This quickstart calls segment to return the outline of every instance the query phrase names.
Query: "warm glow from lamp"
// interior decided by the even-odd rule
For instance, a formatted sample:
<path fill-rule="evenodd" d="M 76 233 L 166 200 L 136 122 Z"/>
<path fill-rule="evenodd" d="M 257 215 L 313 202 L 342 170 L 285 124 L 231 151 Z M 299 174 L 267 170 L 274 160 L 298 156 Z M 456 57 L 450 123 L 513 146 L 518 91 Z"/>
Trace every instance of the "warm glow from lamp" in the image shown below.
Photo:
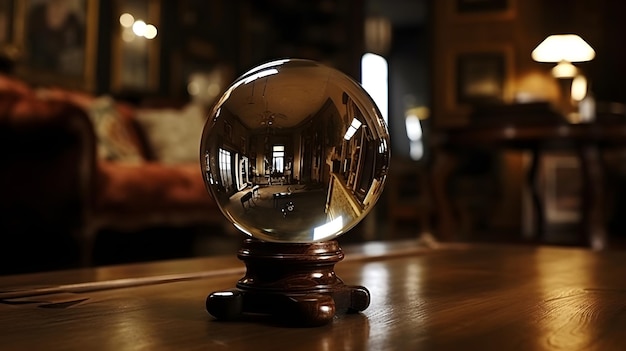
<path fill-rule="evenodd" d="M 149 24 L 142 20 L 135 20 L 134 16 L 129 13 L 123 13 L 119 18 L 119 22 L 123 29 L 121 33 L 121 37 L 123 41 L 129 43 L 134 41 L 136 37 L 142 37 L 149 40 L 156 38 L 158 34 L 158 30 L 156 26 L 152 24 Z"/>
<path fill-rule="evenodd" d="M 135 20 L 133 16 L 129 13 L 125 13 L 120 16 L 119 21 L 122 27 L 126 28 L 130 28 L 134 24 Z"/>
<path fill-rule="evenodd" d="M 550 35 L 533 50 L 532 57 L 535 61 L 542 62 L 559 62 L 563 61 L 574 62 L 582 62 L 592 60 L 595 56 L 595 51 L 587 42 L 577 35 L 573 34 L 564 34 L 560 35 Z"/>
<path fill-rule="evenodd" d="M 560 35 L 550 35 L 533 50 L 531 55 L 534 60 L 540 62 L 554 62 L 558 63 L 552 70 L 552 75 L 559 80 L 559 84 L 561 88 L 561 97 L 558 104 L 562 114 L 572 123 L 578 123 L 591 121 L 595 112 L 595 104 L 591 100 L 586 98 L 588 95 L 588 85 L 586 77 L 571 63 L 589 61 L 595 58 L 595 52 L 593 48 L 579 36 L 574 34 L 562 34 Z"/>
<path fill-rule="evenodd" d="M 410 146 L 410 156 L 412 160 L 417 161 L 423 157 L 424 153 L 422 122 L 420 121 L 428 118 L 430 112 L 428 108 L 424 106 L 420 106 L 405 110 L 405 121 L 406 131 Z"/>
<path fill-rule="evenodd" d="M 138 20 L 134 22 L 132 26 L 132 29 L 136 36 L 143 37 L 145 33 L 147 25 L 143 20 Z"/>
<path fill-rule="evenodd" d="M 572 63 L 565 61 L 561 61 L 551 70 L 554 77 L 559 78 L 571 78 L 576 76 L 578 72 L 578 70 Z"/>
<path fill-rule="evenodd" d="M 559 35 L 550 35 L 533 50 L 531 55 L 534 60 L 540 62 L 557 62 L 558 64 L 552 70 L 553 75 L 558 78 L 571 78 L 577 75 L 578 69 L 571 62 L 583 62 L 592 60 L 595 56 L 595 51 L 590 45 L 579 36 L 574 34 L 561 34 Z"/>
<path fill-rule="evenodd" d="M 153 39 L 157 36 L 158 32 L 157 27 L 151 24 L 147 24 L 145 29 L 144 32 L 144 37 L 147 39 Z"/>
<path fill-rule="evenodd" d="M 573 78 L 571 89 L 571 98 L 576 101 L 582 101 L 586 97 L 587 93 L 587 79 L 583 75 L 579 75 Z"/>

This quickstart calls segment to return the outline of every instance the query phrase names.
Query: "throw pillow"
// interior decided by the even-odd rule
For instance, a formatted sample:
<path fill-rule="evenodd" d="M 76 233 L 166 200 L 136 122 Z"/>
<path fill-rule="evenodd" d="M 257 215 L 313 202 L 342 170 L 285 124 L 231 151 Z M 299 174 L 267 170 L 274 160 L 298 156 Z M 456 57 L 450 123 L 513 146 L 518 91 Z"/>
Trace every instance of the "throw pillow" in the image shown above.
<path fill-rule="evenodd" d="M 123 117 L 117 108 L 114 100 L 108 96 L 102 96 L 94 100 L 88 107 L 88 114 L 93 122 L 95 131 L 98 141 L 98 151 L 100 159 L 132 163 L 137 163 L 143 160 L 141 149 L 138 144 L 138 138 L 134 134 L 131 127 Z"/>
<path fill-rule="evenodd" d="M 195 104 L 190 104 L 180 110 L 174 109 L 148 109 L 138 110 L 136 118 L 143 130 L 149 145 L 158 161 L 171 164 L 181 163 L 198 162 L 201 137 L 206 118 L 206 112 L 202 106 Z"/>

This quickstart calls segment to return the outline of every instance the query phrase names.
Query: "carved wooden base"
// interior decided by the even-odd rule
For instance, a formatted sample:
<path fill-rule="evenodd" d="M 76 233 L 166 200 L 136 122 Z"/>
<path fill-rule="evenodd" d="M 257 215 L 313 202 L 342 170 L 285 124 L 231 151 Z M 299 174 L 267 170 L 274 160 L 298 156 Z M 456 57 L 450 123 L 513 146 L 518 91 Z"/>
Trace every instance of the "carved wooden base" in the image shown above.
<path fill-rule="evenodd" d="M 335 275 L 334 265 L 343 259 L 344 255 L 337 241 L 314 243 L 299 243 L 293 244 L 264 242 L 252 239 L 246 239 L 237 255 L 246 264 L 246 275 L 238 281 L 235 289 L 213 292 L 207 297 L 206 308 L 211 315 L 220 320 L 240 320 L 246 316 L 259 315 L 273 317 L 279 322 L 302 326 L 316 326 L 328 324 L 337 313 L 352 313 L 365 310 L 369 306 L 370 296 L 368 289 L 361 286 L 347 286 Z"/>

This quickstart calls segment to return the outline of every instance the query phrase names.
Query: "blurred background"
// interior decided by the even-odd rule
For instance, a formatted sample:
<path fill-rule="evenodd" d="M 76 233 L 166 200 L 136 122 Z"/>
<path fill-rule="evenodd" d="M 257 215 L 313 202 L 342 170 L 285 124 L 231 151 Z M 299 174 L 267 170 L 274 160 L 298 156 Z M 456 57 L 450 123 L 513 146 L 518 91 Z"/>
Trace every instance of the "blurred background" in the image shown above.
<path fill-rule="evenodd" d="M 84 0 L 0 0 L 0 94 L 1 196 L 2 274 L 191 256 L 234 253 L 241 239 L 211 204 L 197 172 L 197 146 L 207 109 L 235 78 L 256 65 L 275 59 L 292 57 L 314 59 L 338 69 L 364 84 L 389 124 L 393 159 L 387 185 L 374 213 L 341 240 L 348 242 L 427 237 L 441 240 L 589 246 L 589 238 L 580 233 L 587 219 L 583 214 L 588 178 L 580 146 L 574 142 L 537 156 L 538 146 L 508 148 L 481 138 L 482 148 L 449 145 L 449 131 L 468 131 L 477 126 L 507 126 L 559 116 L 558 126 L 568 127 L 608 115 L 614 130 L 622 130 L 626 99 L 626 52 L 622 37 L 626 31 L 624 2 L 605 0 L 442 0 L 244 0 L 240 1 Z M 621 193 L 624 186 L 624 155 L 616 137 L 610 150 L 600 150 L 601 177 L 592 179 L 602 190 L 594 200 L 595 209 L 600 208 L 602 236 L 618 249 L 623 238 Z M 594 51 L 583 59 L 530 54 L 552 34 L 575 34 Z M 552 70 L 559 63 L 574 64 L 574 73 L 564 78 Z M 573 53 L 577 48 L 556 47 L 556 53 Z M 583 82 L 582 95 L 572 95 L 578 83 Z M 543 235 L 536 238 L 538 217 Z M 532 205 L 542 203 L 540 213 Z"/>

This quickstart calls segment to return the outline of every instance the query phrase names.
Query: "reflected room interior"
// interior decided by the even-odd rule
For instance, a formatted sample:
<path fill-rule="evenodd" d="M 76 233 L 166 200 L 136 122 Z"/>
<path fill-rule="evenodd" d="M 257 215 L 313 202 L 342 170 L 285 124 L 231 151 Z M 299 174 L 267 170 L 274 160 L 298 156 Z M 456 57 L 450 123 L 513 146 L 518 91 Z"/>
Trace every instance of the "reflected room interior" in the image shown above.
<path fill-rule="evenodd" d="M 308 60 L 284 59 L 262 65 L 252 70 L 232 84 L 211 112 L 200 149 L 204 156 L 205 179 L 207 186 L 225 214 L 242 232 L 265 240 L 284 242 L 315 242 L 329 240 L 351 228 L 369 212 L 379 198 L 387 175 L 389 158 L 388 134 L 382 117 L 371 100 L 355 82 L 340 72 Z"/>

